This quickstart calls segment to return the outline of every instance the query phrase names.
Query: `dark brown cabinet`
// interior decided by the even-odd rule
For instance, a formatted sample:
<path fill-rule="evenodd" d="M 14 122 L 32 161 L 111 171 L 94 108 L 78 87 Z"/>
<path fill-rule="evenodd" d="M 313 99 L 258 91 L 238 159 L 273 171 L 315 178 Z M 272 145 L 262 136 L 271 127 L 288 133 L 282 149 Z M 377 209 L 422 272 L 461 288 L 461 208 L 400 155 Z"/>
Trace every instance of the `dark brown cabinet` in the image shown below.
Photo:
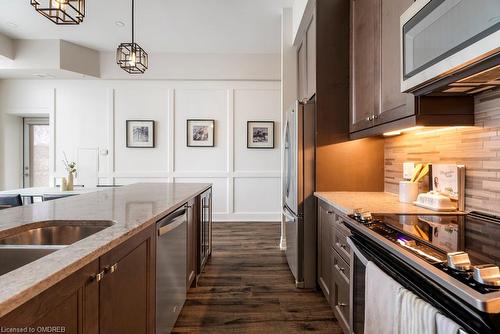
<path fill-rule="evenodd" d="M 35 332 L 43 332 L 39 327 L 47 327 L 62 326 L 65 333 L 86 334 L 96 334 L 101 333 L 114 334 L 150 334 L 155 332 L 155 230 L 153 226 L 146 229 L 65 279 L 40 294 L 0 319 L 0 327 L 13 328 L 19 328 L 30 327 L 35 328 Z"/>
<path fill-rule="evenodd" d="M 381 0 L 381 49 L 381 100 L 379 114 L 375 114 L 375 126 L 413 115 L 415 113 L 414 104 L 415 97 L 411 94 L 401 93 L 401 87 L 400 83 L 401 79 L 400 54 L 400 17 L 412 4 L 414 0 Z"/>
<path fill-rule="evenodd" d="M 414 96 L 410 94 L 400 93 L 400 16 L 411 4 L 414 0 L 351 0 L 351 105 L 350 132 L 352 133 L 415 115 Z"/>
<path fill-rule="evenodd" d="M 12 311 L 0 319 L 0 327 L 13 328 L 36 327 L 64 326 L 64 333 L 85 334 L 150 334 L 155 333 L 156 321 L 156 224 L 146 228 L 84 267 Z M 193 285 L 210 257 L 212 250 L 212 191 L 210 187 L 202 194 L 189 200 L 187 204 L 187 278 L 187 289 Z"/>
<path fill-rule="evenodd" d="M 351 0 L 351 28 L 350 32 L 351 54 L 351 81 L 350 108 L 351 112 L 350 123 L 350 132 L 354 132 L 371 127 L 374 125 L 374 116 L 380 114 L 380 39 L 380 0 Z"/>
<path fill-rule="evenodd" d="M 350 315 L 349 311 L 350 297 L 350 251 L 347 241 L 350 231 L 344 224 L 342 220 L 342 213 L 338 211 L 326 202 L 318 200 L 318 245 L 317 274 L 318 284 L 323 292 L 341 326 L 345 333 L 350 333 Z"/>
<path fill-rule="evenodd" d="M 99 284 L 95 275 L 99 272 L 99 261 L 95 260 L 81 269 L 6 315 L 0 319 L 0 328 L 33 328 L 35 332 L 40 332 L 45 328 L 53 328 L 54 333 L 56 329 L 55 326 L 60 326 L 59 329 L 63 328 L 65 333 L 86 334 L 98 334 L 99 330 L 98 326 L 99 310 L 97 306 L 99 303 Z"/>
<path fill-rule="evenodd" d="M 155 244 L 156 236 L 154 227 L 150 227 L 101 257 L 100 261 L 101 271 L 104 275 L 100 283 L 100 290 L 99 307 L 100 313 L 99 324 L 101 333 L 132 334 L 146 334 L 155 332 L 155 295 L 156 291 L 155 280 L 155 262 L 156 249 Z"/>
<path fill-rule="evenodd" d="M 334 218 L 334 212 L 323 202 L 319 202 L 318 209 L 318 229 L 317 245 L 318 249 L 317 252 L 318 256 L 317 263 L 317 275 L 318 283 L 327 300 L 330 302 L 332 285 L 331 276 L 332 272 L 331 269 L 330 250 L 332 243 L 332 230 Z"/>

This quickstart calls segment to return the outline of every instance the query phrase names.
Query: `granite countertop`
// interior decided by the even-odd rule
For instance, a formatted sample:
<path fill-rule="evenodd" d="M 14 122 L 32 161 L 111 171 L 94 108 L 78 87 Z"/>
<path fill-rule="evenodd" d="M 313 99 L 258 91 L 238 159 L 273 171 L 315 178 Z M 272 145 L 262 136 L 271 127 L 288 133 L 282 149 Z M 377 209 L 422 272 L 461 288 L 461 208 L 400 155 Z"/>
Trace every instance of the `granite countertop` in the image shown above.
<path fill-rule="evenodd" d="M 57 200 L 32 204 L 0 211 L 0 239 L 32 227 L 42 227 L 44 222 L 87 221 L 91 224 L 97 221 L 112 221 L 113 225 L 99 232 L 15 270 L 0 276 L 0 318 L 6 314 L 101 256 L 119 244 L 135 235 L 161 218 L 180 207 L 191 198 L 200 194 L 210 187 L 210 184 L 141 183 L 117 188 L 112 188 Z"/>
<path fill-rule="evenodd" d="M 359 209 L 373 213 L 388 214 L 392 214 L 396 213 L 401 214 L 437 214 L 438 212 L 416 206 L 412 204 L 399 202 L 398 195 L 392 193 L 382 192 L 317 192 L 313 195 L 323 200 L 345 214 L 348 215 L 353 213 L 355 209 Z M 447 214 L 444 212 L 439 212 L 439 214 Z M 456 214 L 456 212 L 452 212 L 451 214 Z"/>

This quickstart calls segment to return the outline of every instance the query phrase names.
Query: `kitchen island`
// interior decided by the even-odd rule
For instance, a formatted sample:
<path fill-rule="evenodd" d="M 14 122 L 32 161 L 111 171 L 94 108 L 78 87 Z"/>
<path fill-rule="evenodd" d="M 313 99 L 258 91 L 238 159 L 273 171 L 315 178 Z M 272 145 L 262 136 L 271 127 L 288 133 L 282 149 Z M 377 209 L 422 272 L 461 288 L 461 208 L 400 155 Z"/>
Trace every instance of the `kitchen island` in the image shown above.
<path fill-rule="evenodd" d="M 104 227 L 90 236 L 59 248 L 55 251 L 21 267 L 0 276 L 0 325 L 9 328 L 40 324 L 44 326 L 64 326 L 67 332 L 72 328 L 77 328 L 77 332 L 91 333 L 127 325 L 127 312 L 134 310 L 134 304 L 140 304 L 145 297 L 141 319 L 145 321 L 125 331 L 154 333 L 154 310 L 156 222 L 184 205 L 195 219 L 199 217 L 194 208 L 200 208 L 197 199 L 212 188 L 210 184 L 193 184 L 147 183 L 107 189 L 97 192 L 19 207 L 0 211 L 0 241 L 29 229 L 58 225 L 99 226 Z M 188 236 L 195 237 L 195 229 L 188 227 Z M 111 299 L 116 305 L 106 305 Z M 120 315 L 116 311 L 121 308 L 124 312 Z M 112 275 L 115 271 L 124 275 Z M 187 244 L 192 245 L 200 241 Z"/>

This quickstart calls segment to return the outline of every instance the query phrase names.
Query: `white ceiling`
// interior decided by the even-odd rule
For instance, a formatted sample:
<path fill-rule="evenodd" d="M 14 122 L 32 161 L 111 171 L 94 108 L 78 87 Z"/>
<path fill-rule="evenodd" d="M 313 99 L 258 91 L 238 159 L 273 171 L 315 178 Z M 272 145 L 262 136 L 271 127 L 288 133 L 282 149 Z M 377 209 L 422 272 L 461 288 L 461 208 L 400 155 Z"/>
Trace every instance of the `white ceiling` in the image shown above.
<path fill-rule="evenodd" d="M 281 8 L 291 6 L 294 0 L 135 0 L 136 14 L 136 41 L 149 52 L 200 53 L 280 53 Z M 86 16 L 83 23 L 77 26 L 57 26 L 36 12 L 27 0 L 0 0 L 0 32 L 13 38 L 26 39 L 62 39 L 88 47 L 103 51 L 115 50 L 118 44 L 130 40 L 131 0 L 87 0 Z M 123 21 L 126 27 L 117 27 L 115 21 Z"/>

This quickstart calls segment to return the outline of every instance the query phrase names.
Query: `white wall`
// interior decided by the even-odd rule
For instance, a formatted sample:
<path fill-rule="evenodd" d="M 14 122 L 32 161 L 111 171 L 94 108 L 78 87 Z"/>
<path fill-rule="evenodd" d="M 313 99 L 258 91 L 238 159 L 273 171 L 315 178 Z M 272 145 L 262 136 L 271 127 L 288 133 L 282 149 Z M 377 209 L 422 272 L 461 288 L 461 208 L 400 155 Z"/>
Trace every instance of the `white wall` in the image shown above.
<path fill-rule="evenodd" d="M 52 133 L 51 166 L 51 181 L 66 174 L 61 162 L 63 150 L 67 153 L 70 159 L 78 160 L 87 186 L 93 186 L 93 182 L 124 184 L 136 182 L 210 182 L 214 184 L 214 219 L 219 220 L 280 220 L 280 122 L 281 114 L 280 81 L 175 81 L 151 80 L 0 80 L 0 188 L 15 188 L 21 186 L 22 158 L 21 116 L 49 115 Z M 152 149 L 125 148 L 125 123 L 126 119 L 151 119 L 156 121 L 156 147 Z M 207 118 L 216 120 L 216 146 L 212 148 L 186 148 L 186 122 L 187 118 Z M 246 148 L 246 124 L 248 120 L 275 120 L 275 138 L 276 148 L 271 150 L 252 150 Z"/>
<path fill-rule="evenodd" d="M 303 16 L 307 5 L 309 1 L 315 1 L 313 0 L 294 0 L 293 9 L 293 40 L 294 40 L 296 36 Z"/>

